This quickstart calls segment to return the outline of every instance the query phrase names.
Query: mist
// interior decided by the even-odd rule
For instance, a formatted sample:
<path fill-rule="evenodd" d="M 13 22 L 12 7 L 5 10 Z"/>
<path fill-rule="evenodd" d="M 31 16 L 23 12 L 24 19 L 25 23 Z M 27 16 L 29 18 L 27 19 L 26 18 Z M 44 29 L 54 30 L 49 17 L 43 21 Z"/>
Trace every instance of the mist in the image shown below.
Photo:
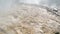
<path fill-rule="evenodd" d="M 31 4 L 42 5 L 50 7 L 54 7 L 52 8 L 56 7 L 60 7 L 60 0 L 0 0 L 0 12 L 4 10 L 5 11 L 10 9 L 12 5 L 13 6 L 16 5 L 20 3 Z"/>

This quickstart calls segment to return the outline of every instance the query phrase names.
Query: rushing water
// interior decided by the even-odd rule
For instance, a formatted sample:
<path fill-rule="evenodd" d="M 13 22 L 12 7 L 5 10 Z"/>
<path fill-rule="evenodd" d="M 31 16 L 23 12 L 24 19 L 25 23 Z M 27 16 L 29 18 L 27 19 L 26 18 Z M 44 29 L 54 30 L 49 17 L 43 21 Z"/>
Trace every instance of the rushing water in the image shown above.
<path fill-rule="evenodd" d="M 36 5 L 44 5 L 44 6 L 48 6 L 48 7 L 59 7 L 60 6 L 60 2 L 59 2 L 60 0 L 0 0 L 0 25 L 1 23 L 5 24 L 5 23 L 7 24 L 6 22 L 9 21 L 10 24 L 10 21 L 12 21 L 12 20 L 9 19 L 10 18 L 4 17 L 5 16 L 8 15 L 10 12 L 13 12 L 13 11 L 10 11 L 11 8 L 14 8 L 14 6 L 21 3 L 26 3 L 26 4 L 36 4 Z M 13 22 L 15 20 L 18 21 L 12 17 L 10 17 L 13 18 Z M 44 10 L 43 10 L 44 11 Z M 55 22 L 54 23 L 55 23 Z M 9 25 L 9 24 L 8 25 Z"/>

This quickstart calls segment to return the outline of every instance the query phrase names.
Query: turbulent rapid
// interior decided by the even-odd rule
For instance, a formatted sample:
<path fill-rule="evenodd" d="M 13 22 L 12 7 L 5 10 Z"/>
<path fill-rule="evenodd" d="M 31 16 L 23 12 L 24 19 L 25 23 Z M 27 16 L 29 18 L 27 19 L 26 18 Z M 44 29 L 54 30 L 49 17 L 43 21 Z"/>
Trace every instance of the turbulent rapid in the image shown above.
<path fill-rule="evenodd" d="M 60 9 L 59 8 L 56 8 L 55 4 L 54 7 L 52 6 L 52 7 L 48 6 L 43 3 L 40 4 L 39 2 L 43 2 L 39 0 L 37 1 L 37 0 L 35 0 L 35 1 L 34 0 L 32 1 L 32 0 L 30 0 L 30 2 L 28 2 L 28 0 L 27 0 L 26 1 L 24 0 L 22 1 L 22 0 L 13 0 L 14 1 L 10 0 L 10 1 L 8 1 L 6 0 L 7 2 L 4 1 L 5 3 L 3 3 L 3 1 L 1 0 L 0 1 L 2 1 L 2 2 L 0 2 L 0 34 L 57 34 L 58 33 L 59 34 L 60 33 Z M 47 2 L 47 0 L 45 2 Z M 3 3 L 2 5 L 1 3 Z M 44 4 L 43 6 L 42 4 Z M 44 0 L 43 1 L 44 1 Z M 33 1 L 34 1 L 34 2 Z M 5 5 L 4 5 L 5 4 Z M 50 5 L 50 4 L 49 5 Z"/>

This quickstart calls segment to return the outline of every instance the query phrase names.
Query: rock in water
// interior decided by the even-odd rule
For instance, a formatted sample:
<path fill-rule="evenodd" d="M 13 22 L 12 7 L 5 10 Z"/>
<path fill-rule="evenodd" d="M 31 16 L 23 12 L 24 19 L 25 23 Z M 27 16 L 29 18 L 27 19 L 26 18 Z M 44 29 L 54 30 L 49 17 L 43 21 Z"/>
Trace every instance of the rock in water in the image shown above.
<path fill-rule="evenodd" d="M 47 8 L 43 8 L 42 6 L 31 5 L 25 4 L 19 4 L 21 5 L 17 5 L 13 8 L 11 8 L 13 9 L 9 11 L 13 11 L 9 14 L 4 16 L 3 15 L 0 19 L 0 34 L 59 34 L 60 32 L 60 16 L 56 16 L 56 14 L 51 11 L 53 10 L 47 10 Z"/>

